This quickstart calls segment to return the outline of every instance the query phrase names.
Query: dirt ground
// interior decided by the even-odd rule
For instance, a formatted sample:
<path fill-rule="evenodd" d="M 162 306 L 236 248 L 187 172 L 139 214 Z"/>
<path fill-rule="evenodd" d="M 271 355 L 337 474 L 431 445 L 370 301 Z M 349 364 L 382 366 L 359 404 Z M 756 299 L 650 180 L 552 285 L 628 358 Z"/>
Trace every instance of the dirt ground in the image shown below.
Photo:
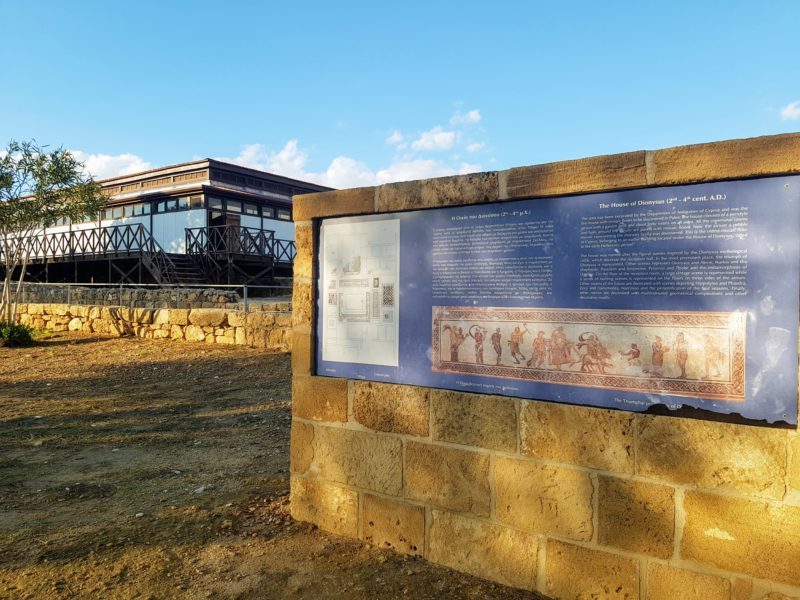
<path fill-rule="evenodd" d="M 538 598 L 529 594 L 321 532 L 313 526 L 294 522 L 288 515 L 290 399 L 290 357 L 247 349 L 177 342 L 57 335 L 24 349 L 0 348 L 0 598 L 482 598 Z"/>

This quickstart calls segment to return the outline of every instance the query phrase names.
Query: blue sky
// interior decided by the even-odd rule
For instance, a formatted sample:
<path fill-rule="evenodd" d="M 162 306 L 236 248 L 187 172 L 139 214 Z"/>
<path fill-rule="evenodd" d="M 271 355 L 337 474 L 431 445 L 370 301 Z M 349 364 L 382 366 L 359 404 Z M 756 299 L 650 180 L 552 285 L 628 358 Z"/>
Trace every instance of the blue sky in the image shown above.
<path fill-rule="evenodd" d="M 96 175 L 103 176 L 211 156 L 342 187 L 479 170 L 490 170 L 593 155 L 800 130 L 800 2 L 396 2 L 133 2 L 0 0 L 0 35 L 8 58 L 0 63 L 0 141 L 31 138 L 77 151 Z"/>

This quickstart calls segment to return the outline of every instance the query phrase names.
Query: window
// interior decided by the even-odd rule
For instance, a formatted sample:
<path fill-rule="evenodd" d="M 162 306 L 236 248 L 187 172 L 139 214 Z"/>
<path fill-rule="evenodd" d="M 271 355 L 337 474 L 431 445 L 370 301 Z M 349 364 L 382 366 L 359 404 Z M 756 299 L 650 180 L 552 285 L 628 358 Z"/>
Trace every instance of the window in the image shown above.
<path fill-rule="evenodd" d="M 136 204 L 129 206 L 132 210 L 132 216 L 138 216 L 144 215 L 150 213 L 150 204 L 146 203 L 142 204 Z"/>
<path fill-rule="evenodd" d="M 178 210 L 178 203 L 176 199 L 170 199 L 161 201 L 157 205 L 157 212 L 172 212 Z"/>
<path fill-rule="evenodd" d="M 259 215 L 259 210 L 257 205 L 246 203 L 243 206 L 243 210 L 244 214 L 248 215 L 257 216 Z"/>
<path fill-rule="evenodd" d="M 225 202 L 227 207 L 227 212 L 238 213 L 242 213 L 242 202 L 229 200 Z"/>
<path fill-rule="evenodd" d="M 188 197 L 182 197 L 177 200 L 178 205 L 177 206 L 177 210 L 188 210 L 190 207 L 190 198 Z"/>
<path fill-rule="evenodd" d="M 288 210 L 282 209 L 278 209 L 277 214 L 278 215 L 278 219 L 287 220 L 291 220 L 291 214 Z"/>
<path fill-rule="evenodd" d="M 189 198 L 190 202 L 190 208 L 195 209 L 203 207 L 203 195 L 194 195 Z"/>
<path fill-rule="evenodd" d="M 123 208 L 124 216 L 126 217 L 130 217 L 134 215 L 134 210 L 136 205 L 128 205 L 124 207 Z"/>
<path fill-rule="evenodd" d="M 212 210 L 217 210 L 221 211 L 223 207 L 222 199 L 217 198 L 208 198 L 208 208 Z"/>
<path fill-rule="evenodd" d="M 262 213 L 264 218 L 274 218 L 274 209 L 270 207 L 262 207 Z"/>

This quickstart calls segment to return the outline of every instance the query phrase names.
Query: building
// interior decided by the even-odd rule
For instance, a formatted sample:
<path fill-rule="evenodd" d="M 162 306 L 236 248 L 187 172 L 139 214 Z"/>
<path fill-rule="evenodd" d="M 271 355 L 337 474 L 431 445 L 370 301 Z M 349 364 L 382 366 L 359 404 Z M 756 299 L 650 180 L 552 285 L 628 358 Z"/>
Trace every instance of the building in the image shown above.
<path fill-rule="evenodd" d="M 97 216 L 79 223 L 63 221 L 35 236 L 30 242 L 27 280 L 43 282 L 149 283 L 233 283 L 266 284 L 281 276 L 290 276 L 295 252 L 292 201 L 294 195 L 329 190 L 325 187 L 211 159 L 194 161 L 100 181 L 109 199 L 106 208 Z"/>

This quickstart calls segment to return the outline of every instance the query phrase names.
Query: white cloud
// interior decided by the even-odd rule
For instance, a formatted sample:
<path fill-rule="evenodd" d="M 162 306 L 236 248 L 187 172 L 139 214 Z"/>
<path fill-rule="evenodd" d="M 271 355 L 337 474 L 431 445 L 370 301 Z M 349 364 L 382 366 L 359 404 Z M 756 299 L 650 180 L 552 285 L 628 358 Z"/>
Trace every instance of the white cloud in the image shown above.
<path fill-rule="evenodd" d="M 471 143 L 466 146 L 467 151 L 471 153 L 474 153 L 479 151 L 483 148 L 485 144 L 483 143 Z"/>
<path fill-rule="evenodd" d="M 291 140 L 278 152 L 270 152 L 261 144 L 251 144 L 243 147 L 238 156 L 231 158 L 219 158 L 222 160 L 302 180 L 309 181 L 335 188 L 362 187 L 400 181 L 405 181 L 481 171 L 480 165 L 463 163 L 455 167 L 439 160 L 405 157 L 375 171 L 362 162 L 347 156 L 339 156 L 333 159 L 324 171 L 316 172 L 307 169 L 308 153 L 299 147 L 297 140 Z"/>
<path fill-rule="evenodd" d="M 412 149 L 419 151 L 449 150 L 455 143 L 457 136 L 456 131 L 445 131 L 441 126 L 437 126 L 427 131 L 422 133 L 419 138 L 411 144 Z"/>
<path fill-rule="evenodd" d="M 795 101 L 782 108 L 780 112 L 782 120 L 796 120 L 800 119 L 800 101 Z"/>
<path fill-rule="evenodd" d="M 100 154 L 92 154 L 77 150 L 70 150 L 73 156 L 85 165 L 86 170 L 96 179 L 103 179 L 130 174 L 150 169 L 153 166 L 136 154 L 126 153 L 116 155 Z"/>
<path fill-rule="evenodd" d="M 458 111 L 451 117 L 450 122 L 453 125 L 463 125 L 481 122 L 482 116 L 479 109 L 473 109 L 464 114 Z"/>
<path fill-rule="evenodd" d="M 402 143 L 405 139 L 403 135 L 400 131 L 395 130 L 391 135 L 386 138 L 385 142 L 390 145 L 397 145 Z"/>

